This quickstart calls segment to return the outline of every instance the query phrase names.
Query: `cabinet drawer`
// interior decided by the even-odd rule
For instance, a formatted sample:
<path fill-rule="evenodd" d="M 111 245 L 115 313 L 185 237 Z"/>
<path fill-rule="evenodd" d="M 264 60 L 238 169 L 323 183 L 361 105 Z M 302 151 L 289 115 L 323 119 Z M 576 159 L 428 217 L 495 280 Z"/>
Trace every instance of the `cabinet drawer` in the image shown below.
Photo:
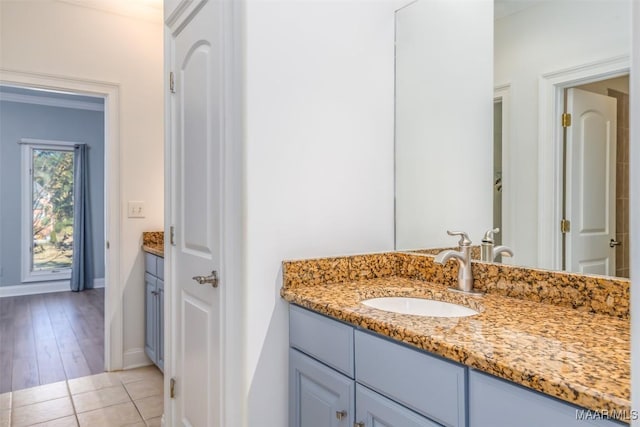
<path fill-rule="evenodd" d="M 145 252 L 144 251 L 145 261 L 145 271 L 150 274 L 157 276 L 157 261 L 158 257 L 152 254 Z"/>
<path fill-rule="evenodd" d="M 290 345 L 352 378 L 354 377 L 353 332 L 353 328 L 339 322 L 296 306 L 290 305 Z"/>
<path fill-rule="evenodd" d="M 586 414 L 588 411 L 512 383 L 474 370 L 470 370 L 469 377 L 469 401 L 470 427 L 510 427 L 516 424 L 520 427 L 536 427 L 540 426 L 551 427 L 610 427 L 627 425 L 616 421 L 600 419 L 579 419 L 581 414 Z"/>
<path fill-rule="evenodd" d="M 448 362 L 439 358 L 364 332 L 355 331 L 355 349 L 356 381 L 373 389 L 445 426 L 464 427 L 466 420 L 465 396 L 466 376 L 466 368 L 453 362 Z"/>

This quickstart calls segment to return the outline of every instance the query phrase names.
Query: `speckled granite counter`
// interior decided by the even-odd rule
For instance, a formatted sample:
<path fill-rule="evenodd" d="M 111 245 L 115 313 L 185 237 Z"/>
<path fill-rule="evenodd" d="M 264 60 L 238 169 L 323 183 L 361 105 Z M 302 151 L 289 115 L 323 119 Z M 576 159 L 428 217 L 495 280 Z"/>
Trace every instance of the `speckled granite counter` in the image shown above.
<path fill-rule="evenodd" d="M 502 294 L 499 286 L 483 284 L 491 290 L 480 298 L 448 291 L 446 285 L 413 278 L 409 266 L 416 263 L 425 263 L 427 270 L 435 268 L 430 258 L 413 259 L 411 254 L 380 254 L 378 255 L 311 260 L 311 264 L 302 262 L 284 262 L 284 285 L 280 293 L 285 300 L 365 329 L 371 330 L 466 365 L 586 408 L 597 411 L 630 413 L 630 329 L 628 313 L 616 313 L 607 303 L 628 297 L 628 283 L 623 281 L 620 290 L 598 279 L 586 277 L 587 281 L 594 279 L 603 295 L 595 296 L 608 302 L 594 308 L 585 304 L 577 308 L 538 302 L 526 297 L 516 298 Z M 416 296 L 459 303 L 481 311 L 478 315 L 462 318 L 437 318 L 397 314 L 363 306 L 359 301 L 380 296 Z M 590 289 L 588 285 L 572 282 L 574 275 L 567 275 L 574 294 L 579 294 L 576 288 Z M 417 268 L 426 278 L 455 273 L 443 271 L 424 274 L 424 269 Z M 599 313 L 612 310 L 615 315 Z"/>
<path fill-rule="evenodd" d="M 164 232 L 161 231 L 157 232 L 143 232 L 143 242 L 142 247 L 143 251 L 162 257 L 164 257 Z"/>

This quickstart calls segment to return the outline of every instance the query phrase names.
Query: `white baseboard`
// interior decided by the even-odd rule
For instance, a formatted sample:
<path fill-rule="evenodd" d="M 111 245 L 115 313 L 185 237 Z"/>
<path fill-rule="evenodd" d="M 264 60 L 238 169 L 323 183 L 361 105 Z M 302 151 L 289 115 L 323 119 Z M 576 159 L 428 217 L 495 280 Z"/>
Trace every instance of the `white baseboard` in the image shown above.
<path fill-rule="evenodd" d="M 131 369 L 146 366 L 152 365 L 153 364 L 144 351 L 144 349 L 139 348 L 136 348 L 125 351 L 123 359 L 123 369 Z"/>
<path fill-rule="evenodd" d="M 10 286 L 4 286 L 0 287 L 0 297 L 7 297 L 38 294 L 55 292 L 70 291 L 70 284 L 69 280 L 63 280 L 61 281 L 56 281 L 25 284 Z"/>
<path fill-rule="evenodd" d="M 39 294 L 48 293 L 70 291 L 70 280 L 62 280 L 60 281 L 53 281 L 34 283 L 27 283 L 19 285 L 5 286 L 0 286 L 0 298 L 4 297 L 8 297 Z M 94 280 L 94 288 L 105 288 L 105 278 L 98 278 Z"/>

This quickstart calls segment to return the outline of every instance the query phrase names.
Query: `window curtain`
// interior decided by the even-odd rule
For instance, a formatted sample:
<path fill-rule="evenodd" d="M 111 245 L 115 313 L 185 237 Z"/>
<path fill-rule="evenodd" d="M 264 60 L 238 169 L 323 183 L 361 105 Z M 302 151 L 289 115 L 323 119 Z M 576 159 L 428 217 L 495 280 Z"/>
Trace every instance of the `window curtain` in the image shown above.
<path fill-rule="evenodd" d="M 73 231 L 73 244 L 72 265 L 70 286 L 72 291 L 76 292 L 93 288 L 94 271 L 93 264 L 93 243 L 91 225 L 91 214 L 89 194 L 88 148 L 86 144 L 77 144 L 74 149 L 74 178 L 73 193 L 74 208 Z"/>

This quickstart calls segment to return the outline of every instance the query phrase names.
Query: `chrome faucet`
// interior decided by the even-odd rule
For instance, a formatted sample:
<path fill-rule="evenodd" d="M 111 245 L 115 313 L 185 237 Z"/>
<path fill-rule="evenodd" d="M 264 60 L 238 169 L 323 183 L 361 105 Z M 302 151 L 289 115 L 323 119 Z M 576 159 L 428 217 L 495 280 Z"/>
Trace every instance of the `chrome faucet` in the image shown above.
<path fill-rule="evenodd" d="M 481 261 L 488 262 L 494 262 L 497 257 L 501 255 L 512 257 L 513 253 L 512 249 L 504 245 L 494 246 L 494 234 L 499 232 L 501 230 L 499 228 L 495 228 L 486 232 L 482 240 L 481 247 Z"/>
<path fill-rule="evenodd" d="M 469 293 L 479 293 L 473 290 L 473 278 L 471 264 L 471 241 L 466 233 L 461 231 L 446 231 L 451 236 L 461 236 L 459 242 L 459 250 L 446 250 L 437 254 L 434 261 L 442 265 L 452 258 L 458 261 L 459 265 L 458 276 L 458 288 L 453 290 Z"/>

